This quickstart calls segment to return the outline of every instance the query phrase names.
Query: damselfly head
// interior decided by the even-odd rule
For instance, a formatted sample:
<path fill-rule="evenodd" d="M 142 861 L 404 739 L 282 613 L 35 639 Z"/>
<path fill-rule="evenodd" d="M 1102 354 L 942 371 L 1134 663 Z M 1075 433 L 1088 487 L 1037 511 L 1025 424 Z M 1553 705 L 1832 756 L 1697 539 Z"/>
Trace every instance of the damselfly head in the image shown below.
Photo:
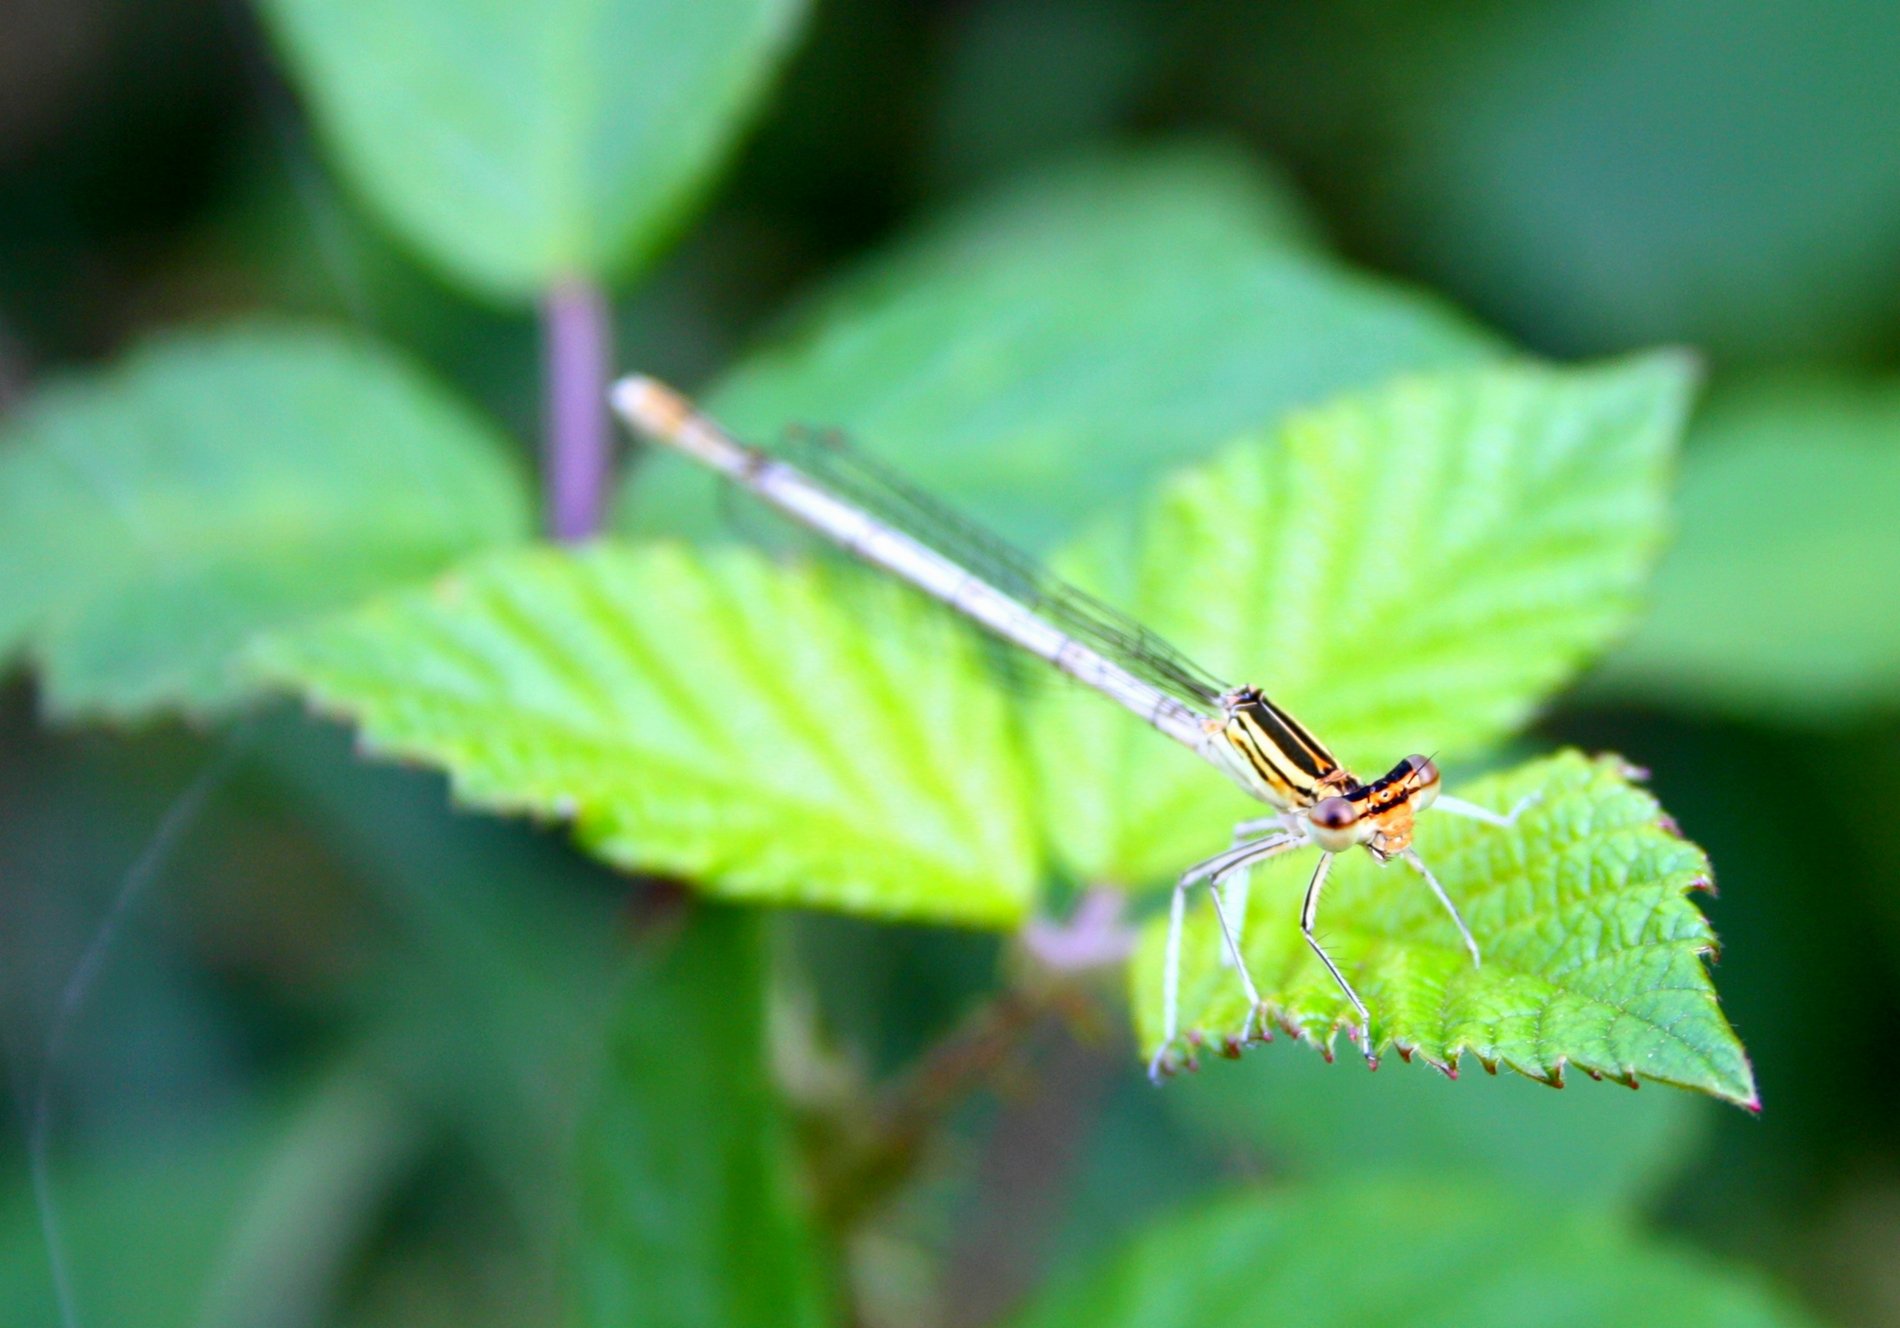
<path fill-rule="evenodd" d="M 1328 852 L 1340 852 L 1357 845 L 1366 847 L 1381 862 L 1410 847 L 1416 814 L 1435 801 L 1441 780 L 1438 769 L 1428 757 L 1415 754 L 1400 761 L 1385 776 L 1366 784 L 1353 783 L 1337 794 L 1318 799 L 1306 813 L 1312 839 Z"/>
<path fill-rule="evenodd" d="M 1306 814 L 1313 839 L 1327 852 L 1339 853 L 1363 842 L 1373 827 L 1362 814 L 1362 808 L 1347 796 L 1328 796 L 1314 803 Z"/>

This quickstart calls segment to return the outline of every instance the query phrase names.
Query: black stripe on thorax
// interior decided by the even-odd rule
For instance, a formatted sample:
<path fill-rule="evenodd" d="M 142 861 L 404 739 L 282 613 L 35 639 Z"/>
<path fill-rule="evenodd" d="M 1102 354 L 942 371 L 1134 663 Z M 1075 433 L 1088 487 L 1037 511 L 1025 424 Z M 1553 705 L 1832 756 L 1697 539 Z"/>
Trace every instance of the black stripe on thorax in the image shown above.
<path fill-rule="evenodd" d="M 1340 768 L 1332 755 L 1295 720 L 1255 689 L 1245 689 L 1238 697 L 1237 710 L 1257 725 L 1264 735 L 1299 771 L 1316 782 Z"/>

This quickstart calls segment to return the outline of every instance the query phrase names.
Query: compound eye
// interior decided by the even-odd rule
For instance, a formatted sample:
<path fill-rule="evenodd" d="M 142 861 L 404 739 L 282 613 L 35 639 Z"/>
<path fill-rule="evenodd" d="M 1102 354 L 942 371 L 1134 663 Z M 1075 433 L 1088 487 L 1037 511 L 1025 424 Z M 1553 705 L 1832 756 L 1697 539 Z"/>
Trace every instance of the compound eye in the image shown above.
<path fill-rule="evenodd" d="M 1408 783 L 1413 792 L 1413 803 L 1416 810 L 1423 810 L 1431 805 L 1436 798 L 1440 782 L 1440 773 L 1434 762 L 1425 756 L 1416 754 L 1407 758 L 1407 764 L 1412 768 Z"/>
<path fill-rule="evenodd" d="M 1320 846 L 1332 852 L 1342 851 L 1357 842 L 1355 831 L 1360 819 L 1359 809 L 1346 797 L 1333 796 L 1319 800 L 1307 814 L 1315 837 Z"/>

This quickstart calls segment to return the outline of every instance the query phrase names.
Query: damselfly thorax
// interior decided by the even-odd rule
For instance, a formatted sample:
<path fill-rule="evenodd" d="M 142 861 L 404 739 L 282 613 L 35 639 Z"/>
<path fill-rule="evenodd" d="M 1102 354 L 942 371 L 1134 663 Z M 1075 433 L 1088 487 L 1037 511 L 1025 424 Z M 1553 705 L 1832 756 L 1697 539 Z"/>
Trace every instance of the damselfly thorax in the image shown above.
<path fill-rule="evenodd" d="M 1438 794 L 1440 774 L 1429 758 L 1418 754 L 1404 758 L 1387 774 L 1367 784 L 1352 774 L 1307 730 L 1255 687 L 1242 687 L 1219 695 L 1220 715 L 1206 720 L 1206 732 L 1220 740 L 1230 774 L 1259 799 L 1305 819 L 1315 842 L 1333 853 L 1361 845 L 1382 861 L 1410 849 L 1415 815 L 1432 805 Z"/>
<path fill-rule="evenodd" d="M 1458 910 L 1412 846 L 1415 817 L 1430 806 L 1497 825 L 1510 825 L 1523 805 L 1504 815 L 1439 793 L 1440 773 L 1428 757 L 1411 755 L 1370 783 L 1356 778 L 1303 726 L 1256 687 L 1229 687 L 1124 614 L 1058 579 L 1020 552 L 838 442 L 795 459 L 741 442 L 671 389 L 649 378 L 631 377 L 614 386 L 614 408 L 637 431 L 706 465 L 869 564 L 879 567 L 1122 706 L 1221 769 L 1276 814 L 1237 826 L 1231 848 L 1183 871 L 1172 892 L 1164 977 L 1164 1037 L 1150 1065 L 1153 1076 L 1169 1071 L 1178 1027 L 1179 956 L 1187 891 L 1205 883 L 1220 925 L 1226 962 L 1235 969 L 1248 999 L 1248 1019 L 1236 1037 L 1251 1038 L 1266 1011 L 1240 950 L 1245 881 L 1251 868 L 1293 850 L 1315 846 L 1320 856 L 1303 898 L 1301 933 L 1357 1014 L 1359 1041 L 1368 1061 L 1374 1060 L 1371 1015 L 1315 930 L 1318 903 L 1334 856 L 1359 846 L 1379 862 L 1402 861 L 1423 878 L 1454 922 L 1474 965 L 1480 950 Z"/>

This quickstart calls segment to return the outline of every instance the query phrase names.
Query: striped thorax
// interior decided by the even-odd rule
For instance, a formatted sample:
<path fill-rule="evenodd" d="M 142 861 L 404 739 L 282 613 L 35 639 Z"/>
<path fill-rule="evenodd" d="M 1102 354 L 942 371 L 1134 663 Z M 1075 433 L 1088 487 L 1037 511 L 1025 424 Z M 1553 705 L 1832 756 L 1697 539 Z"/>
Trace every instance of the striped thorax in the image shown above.
<path fill-rule="evenodd" d="M 1242 687 L 1219 696 L 1220 715 L 1205 722 L 1208 733 L 1221 739 L 1220 751 L 1230 772 L 1251 794 L 1293 816 L 1304 834 L 1331 853 L 1362 845 L 1382 861 L 1410 848 L 1414 818 L 1436 799 L 1440 777 L 1436 766 L 1422 754 L 1405 757 L 1386 775 L 1367 784 L 1354 777 L 1305 727 L 1254 687 Z"/>

